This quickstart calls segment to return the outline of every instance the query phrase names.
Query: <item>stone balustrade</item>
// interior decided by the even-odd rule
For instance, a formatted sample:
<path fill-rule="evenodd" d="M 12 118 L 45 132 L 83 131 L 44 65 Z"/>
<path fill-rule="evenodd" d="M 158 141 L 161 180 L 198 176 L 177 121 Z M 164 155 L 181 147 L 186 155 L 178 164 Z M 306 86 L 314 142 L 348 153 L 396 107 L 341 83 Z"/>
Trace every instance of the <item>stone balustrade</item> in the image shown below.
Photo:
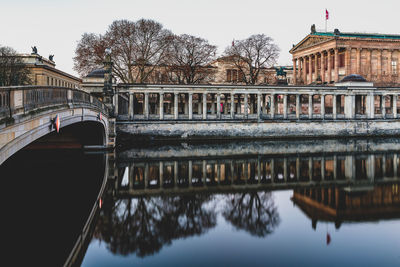
<path fill-rule="evenodd" d="M 390 119 L 398 118 L 400 106 L 400 88 L 382 88 L 367 86 L 262 86 L 201 85 L 120 85 L 117 89 L 117 93 L 114 101 L 119 120 L 132 121 L 148 120 L 152 121 L 169 120 L 277 120 L 339 120 L 348 119 L 357 120 Z M 129 100 L 124 102 L 125 108 L 121 107 L 121 101 L 117 101 L 117 96 Z"/>

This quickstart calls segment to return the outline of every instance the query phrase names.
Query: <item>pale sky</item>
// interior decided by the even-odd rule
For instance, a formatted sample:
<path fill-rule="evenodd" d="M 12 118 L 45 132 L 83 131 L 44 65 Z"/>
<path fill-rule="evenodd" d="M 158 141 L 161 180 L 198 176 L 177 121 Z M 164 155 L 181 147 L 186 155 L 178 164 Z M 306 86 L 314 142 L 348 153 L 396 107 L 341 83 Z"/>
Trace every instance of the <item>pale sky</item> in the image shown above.
<path fill-rule="evenodd" d="M 343 32 L 359 32 L 400 34 L 400 0 L 363 1 L 339 0 L 333 1 L 311 0 L 296 1 L 262 0 L 150 0 L 114 0 L 104 1 L 70 0 L 66 1 L 52 0 L 0 0 L 0 45 L 12 47 L 20 53 L 31 53 L 31 47 L 36 45 L 39 53 L 46 58 L 53 53 L 57 68 L 73 75 L 79 76 L 73 69 L 73 59 L 77 43 L 84 32 L 104 34 L 111 23 L 118 19 L 127 19 L 133 21 L 143 18 L 155 20 L 176 34 L 189 34 L 204 38 L 217 47 L 220 55 L 233 39 L 244 39 L 253 34 L 264 34 L 273 38 L 275 43 L 281 48 L 278 65 L 291 65 L 291 56 L 289 52 L 292 46 L 302 40 L 310 31 L 311 24 L 315 24 L 317 29 L 325 30 L 325 8 L 329 11 L 330 16 L 327 25 L 328 32 L 336 28 Z"/>

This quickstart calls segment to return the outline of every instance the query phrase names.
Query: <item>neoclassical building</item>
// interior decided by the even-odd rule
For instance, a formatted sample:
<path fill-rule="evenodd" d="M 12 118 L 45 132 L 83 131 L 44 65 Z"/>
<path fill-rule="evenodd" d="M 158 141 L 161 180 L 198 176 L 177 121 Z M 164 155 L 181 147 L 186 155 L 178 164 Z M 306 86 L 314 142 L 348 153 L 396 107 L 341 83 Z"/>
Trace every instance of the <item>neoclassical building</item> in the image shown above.
<path fill-rule="evenodd" d="M 357 74 L 361 75 L 378 86 L 388 86 L 395 85 L 400 83 L 399 71 L 400 57 L 400 35 L 388 34 L 358 33 L 342 33 L 337 29 L 333 32 L 318 32 L 313 25 L 309 34 L 289 51 L 292 55 L 293 59 L 293 83 L 298 85 L 301 84 L 332 84 L 339 81 L 344 77 L 351 74 Z"/>

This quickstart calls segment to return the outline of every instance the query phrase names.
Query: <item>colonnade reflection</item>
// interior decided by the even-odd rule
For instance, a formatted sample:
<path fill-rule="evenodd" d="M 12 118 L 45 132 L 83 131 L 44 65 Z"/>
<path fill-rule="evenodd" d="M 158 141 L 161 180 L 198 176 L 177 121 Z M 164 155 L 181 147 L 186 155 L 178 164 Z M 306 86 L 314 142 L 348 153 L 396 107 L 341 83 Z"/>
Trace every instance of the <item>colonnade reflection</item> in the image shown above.
<path fill-rule="evenodd" d="M 148 194 L 156 194 L 160 192 L 174 192 L 205 191 L 214 189 L 223 191 L 235 189 L 240 187 L 273 189 L 288 188 L 295 186 L 309 186 L 317 182 L 321 184 L 371 183 L 378 181 L 397 180 L 400 175 L 400 153 L 380 153 L 360 154 L 348 153 L 323 155 L 319 154 L 311 155 L 294 155 L 274 157 L 263 155 L 254 157 L 213 159 L 191 159 L 148 161 L 134 161 L 121 168 L 119 179 L 116 183 L 116 187 L 121 194 L 137 195 Z"/>

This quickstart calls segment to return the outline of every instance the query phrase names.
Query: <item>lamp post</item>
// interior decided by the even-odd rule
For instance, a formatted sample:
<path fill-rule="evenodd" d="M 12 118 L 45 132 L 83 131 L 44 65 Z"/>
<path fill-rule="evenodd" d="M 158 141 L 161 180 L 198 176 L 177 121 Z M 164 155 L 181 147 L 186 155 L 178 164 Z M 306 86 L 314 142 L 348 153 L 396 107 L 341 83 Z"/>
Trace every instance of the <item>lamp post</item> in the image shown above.
<path fill-rule="evenodd" d="M 112 84 L 112 69 L 113 63 L 111 59 L 111 49 L 106 47 L 105 52 L 105 60 L 103 61 L 104 67 L 104 79 L 103 96 L 103 100 L 105 104 L 109 107 L 111 112 L 110 116 L 114 116 L 114 110 L 113 97 L 115 93 Z"/>

